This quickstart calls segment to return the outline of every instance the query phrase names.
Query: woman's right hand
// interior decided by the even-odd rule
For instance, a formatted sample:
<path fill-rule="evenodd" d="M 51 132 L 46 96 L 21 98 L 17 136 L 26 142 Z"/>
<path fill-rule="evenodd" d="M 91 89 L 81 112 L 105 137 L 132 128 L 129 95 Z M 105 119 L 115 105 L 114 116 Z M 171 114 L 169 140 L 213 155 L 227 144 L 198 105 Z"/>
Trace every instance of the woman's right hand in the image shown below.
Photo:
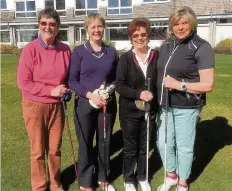
<path fill-rule="evenodd" d="M 65 85 L 62 84 L 55 87 L 56 88 L 51 89 L 50 96 L 55 97 L 63 97 L 67 90 L 67 87 L 66 89 Z"/>
<path fill-rule="evenodd" d="M 89 99 L 91 99 L 93 103 L 99 107 L 105 106 L 107 104 L 106 100 L 102 97 L 98 95 L 94 94 L 92 94 Z"/>
<path fill-rule="evenodd" d="M 153 98 L 153 96 L 151 92 L 146 90 L 144 91 L 142 91 L 140 95 L 140 99 L 147 102 L 152 100 Z"/>

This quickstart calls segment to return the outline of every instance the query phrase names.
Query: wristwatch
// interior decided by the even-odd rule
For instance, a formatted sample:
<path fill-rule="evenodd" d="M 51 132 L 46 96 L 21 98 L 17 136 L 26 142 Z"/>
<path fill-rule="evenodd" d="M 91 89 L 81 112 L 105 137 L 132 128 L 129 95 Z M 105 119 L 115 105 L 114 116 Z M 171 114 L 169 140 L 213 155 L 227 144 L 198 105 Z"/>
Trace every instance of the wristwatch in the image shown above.
<path fill-rule="evenodd" d="M 187 87 L 185 82 L 181 82 L 181 90 L 186 92 L 187 91 Z"/>

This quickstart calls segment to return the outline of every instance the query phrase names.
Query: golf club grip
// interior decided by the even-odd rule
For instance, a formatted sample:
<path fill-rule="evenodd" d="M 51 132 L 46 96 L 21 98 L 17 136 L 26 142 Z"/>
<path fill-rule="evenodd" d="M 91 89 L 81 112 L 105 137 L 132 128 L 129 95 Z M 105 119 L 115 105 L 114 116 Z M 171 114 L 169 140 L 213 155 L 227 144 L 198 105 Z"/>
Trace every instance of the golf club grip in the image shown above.
<path fill-rule="evenodd" d="M 151 78 L 147 78 L 147 90 L 150 91 L 151 91 Z"/>

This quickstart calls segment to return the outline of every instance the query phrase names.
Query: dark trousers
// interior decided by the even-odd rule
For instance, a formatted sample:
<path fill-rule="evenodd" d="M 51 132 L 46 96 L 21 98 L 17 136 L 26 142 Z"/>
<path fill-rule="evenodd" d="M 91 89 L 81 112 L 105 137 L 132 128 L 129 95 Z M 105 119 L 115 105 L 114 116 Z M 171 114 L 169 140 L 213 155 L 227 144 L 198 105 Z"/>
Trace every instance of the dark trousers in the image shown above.
<path fill-rule="evenodd" d="M 124 146 L 123 150 L 124 154 L 123 159 L 123 167 L 124 181 L 128 183 L 128 182 L 132 182 L 133 184 L 136 180 L 142 181 L 146 179 L 146 153 L 147 133 L 146 122 L 145 117 L 137 118 L 128 118 L 120 116 L 120 125 L 122 129 L 123 135 Z M 136 172 L 135 174 L 135 171 L 136 163 L 137 165 Z"/>
<path fill-rule="evenodd" d="M 106 181 L 110 171 L 109 165 L 110 159 L 110 152 L 109 154 L 111 135 L 112 137 L 112 131 L 116 116 L 117 108 L 116 104 L 116 100 L 114 99 L 108 103 L 106 113 L 106 141 L 104 142 L 103 116 L 102 109 L 96 109 L 91 106 L 87 100 L 81 100 L 75 99 L 75 125 L 77 138 L 79 143 L 78 162 L 78 170 L 79 180 L 80 186 L 85 187 L 93 187 L 93 174 L 97 173 L 98 181 L 104 182 Z M 93 145 L 93 140 L 96 131 L 96 150 L 94 150 Z"/>

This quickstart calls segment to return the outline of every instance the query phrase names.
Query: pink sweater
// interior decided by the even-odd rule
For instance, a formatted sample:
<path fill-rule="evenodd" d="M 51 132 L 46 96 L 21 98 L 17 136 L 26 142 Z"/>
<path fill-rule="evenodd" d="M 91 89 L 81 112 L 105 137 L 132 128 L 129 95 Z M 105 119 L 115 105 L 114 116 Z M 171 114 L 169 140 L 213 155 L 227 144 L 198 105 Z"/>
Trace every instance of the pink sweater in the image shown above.
<path fill-rule="evenodd" d="M 70 57 L 71 51 L 69 47 L 65 44 L 58 41 L 56 43 L 55 48 L 44 48 L 39 38 L 28 44 L 24 47 L 18 64 L 17 81 L 18 86 L 22 91 L 23 97 L 36 102 L 49 103 L 55 103 L 59 102 L 59 98 L 51 97 L 50 94 L 51 89 L 59 85 L 64 83 L 69 67 L 70 63 Z"/>

